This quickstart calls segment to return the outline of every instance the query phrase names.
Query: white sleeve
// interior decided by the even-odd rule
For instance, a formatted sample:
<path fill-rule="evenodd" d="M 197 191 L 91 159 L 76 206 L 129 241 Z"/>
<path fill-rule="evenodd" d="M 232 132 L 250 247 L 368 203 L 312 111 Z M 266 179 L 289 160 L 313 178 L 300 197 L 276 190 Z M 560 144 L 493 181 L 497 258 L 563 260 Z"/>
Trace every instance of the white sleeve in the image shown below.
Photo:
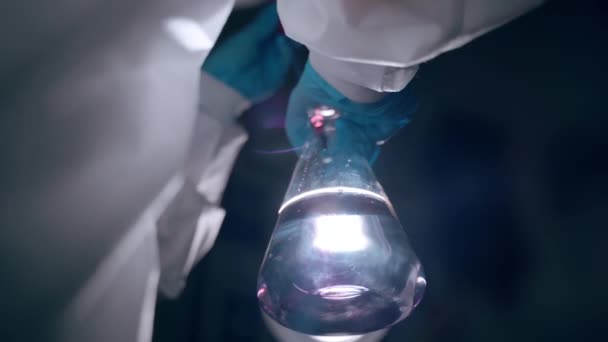
<path fill-rule="evenodd" d="M 544 0 L 445 0 L 441 1 L 419 0 L 308 0 L 304 1 L 290 0 L 278 0 L 278 11 L 286 33 L 289 37 L 307 46 L 318 67 L 329 70 L 337 78 L 377 91 L 400 91 L 413 77 L 416 69 L 408 69 L 433 58 L 444 52 L 460 47 L 478 36 L 511 20 L 541 4 Z"/>
<path fill-rule="evenodd" d="M 191 147 L 182 171 L 182 186 L 157 222 L 159 250 L 161 273 L 159 287 L 162 292 L 169 297 L 176 297 L 184 287 L 187 276 L 192 267 L 212 248 L 226 213 L 220 205 L 222 196 L 236 158 L 247 138 L 246 132 L 235 120 L 249 105 L 249 101 L 232 89 L 203 72 L 201 78 L 199 113 L 195 124 Z"/>

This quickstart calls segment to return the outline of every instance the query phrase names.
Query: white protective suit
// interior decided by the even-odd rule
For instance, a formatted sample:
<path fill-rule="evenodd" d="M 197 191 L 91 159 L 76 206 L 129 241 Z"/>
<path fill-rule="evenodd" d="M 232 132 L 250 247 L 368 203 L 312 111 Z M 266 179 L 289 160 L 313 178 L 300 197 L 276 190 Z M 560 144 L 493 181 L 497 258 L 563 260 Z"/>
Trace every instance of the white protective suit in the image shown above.
<path fill-rule="evenodd" d="M 0 30 L 3 46 L 0 56 L 0 102 L 3 169 L 0 261 L 3 279 L 0 283 L 1 309 L 0 341 L 150 341 L 159 276 L 166 294 L 176 295 L 188 270 L 212 245 L 225 213 L 218 204 L 234 159 L 247 136 L 233 119 L 248 103 L 240 95 L 205 75 L 199 91 L 200 67 L 219 34 L 233 6 L 233 1 L 175 0 L 133 0 L 45 1 L 24 0 L 3 2 L 0 9 L 4 29 Z"/>
<path fill-rule="evenodd" d="M 0 331 L 3 340 L 88 341 L 150 341 L 157 286 L 170 296 L 178 295 L 189 269 L 211 248 L 225 214 L 218 204 L 235 157 L 247 136 L 233 120 L 248 104 L 243 97 L 207 75 L 200 76 L 200 66 L 218 36 L 232 8 L 234 1 L 190 0 L 105 0 L 44 2 L 24 0 L 1 4 L 3 52 L 0 56 L 0 109 L 2 116 L 3 177 L 0 261 L 5 279 L 0 287 L 3 326 Z M 310 48 L 312 65 L 339 89 L 361 88 L 377 91 L 398 91 L 411 80 L 417 64 L 458 46 L 538 5 L 541 0 L 437 0 L 278 0 L 279 12 L 287 34 Z"/>
<path fill-rule="evenodd" d="M 380 92 L 392 92 L 402 90 L 413 77 L 420 63 L 428 61 L 442 53 L 459 47 L 488 31 L 509 21 L 541 4 L 543 0 L 333 0 L 310 0 L 306 1 L 278 0 L 278 11 L 286 33 L 291 38 L 307 46 L 310 51 L 310 61 L 320 75 L 350 98 L 365 97 L 360 87 Z"/>

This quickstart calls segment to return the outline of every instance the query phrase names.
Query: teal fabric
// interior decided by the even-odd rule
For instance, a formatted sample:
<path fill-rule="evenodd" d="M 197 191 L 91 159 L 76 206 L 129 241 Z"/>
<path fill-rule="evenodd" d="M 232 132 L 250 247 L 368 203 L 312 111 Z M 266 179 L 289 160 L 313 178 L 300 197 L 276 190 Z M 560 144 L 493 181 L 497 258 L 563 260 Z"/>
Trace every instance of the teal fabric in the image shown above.
<path fill-rule="evenodd" d="M 380 100 L 374 103 L 360 103 L 352 101 L 343 95 L 322 78 L 308 62 L 298 83 L 293 90 L 289 100 L 286 122 L 287 133 L 291 143 L 295 147 L 299 147 L 305 144 L 311 137 L 313 133 L 309 121 L 307 113 L 310 109 L 323 105 L 331 107 L 339 111 L 341 115 L 336 124 L 336 134 L 333 148 L 343 149 L 357 153 L 371 161 L 375 160 L 379 151 L 379 145 L 388 139 L 410 121 L 410 117 L 417 107 L 417 99 L 409 86 L 400 92 L 388 93 Z"/>
<path fill-rule="evenodd" d="M 234 89 L 253 103 L 258 103 L 271 96 L 286 83 L 293 68 L 302 46 L 286 37 L 280 30 L 280 24 L 275 3 L 266 6 L 256 13 L 254 18 L 241 28 L 226 38 L 218 41 L 203 64 L 202 69 L 217 79 Z"/>

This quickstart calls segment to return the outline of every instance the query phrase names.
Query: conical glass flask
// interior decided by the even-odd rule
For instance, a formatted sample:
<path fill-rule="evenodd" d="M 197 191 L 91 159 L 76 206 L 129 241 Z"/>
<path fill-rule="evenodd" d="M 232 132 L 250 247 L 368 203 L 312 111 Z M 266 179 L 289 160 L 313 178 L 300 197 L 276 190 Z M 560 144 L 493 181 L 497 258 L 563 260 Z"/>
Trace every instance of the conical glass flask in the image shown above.
<path fill-rule="evenodd" d="M 426 282 L 422 267 L 389 201 L 365 159 L 347 149 L 331 148 L 339 114 L 326 106 L 310 111 L 309 118 L 317 134 L 306 145 L 295 168 L 259 273 L 257 294 L 261 310 L 272 319 L 290 329 L 312 335 L 358 335 L 386 328 L 407 317 L 422 298 Z"/>

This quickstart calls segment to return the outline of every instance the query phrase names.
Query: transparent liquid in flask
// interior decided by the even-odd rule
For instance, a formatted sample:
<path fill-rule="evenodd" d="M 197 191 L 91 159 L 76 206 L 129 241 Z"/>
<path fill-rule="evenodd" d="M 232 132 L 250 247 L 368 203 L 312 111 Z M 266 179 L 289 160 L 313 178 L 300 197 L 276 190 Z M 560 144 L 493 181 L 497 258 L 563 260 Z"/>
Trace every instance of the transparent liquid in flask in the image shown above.
<path fill-rule="evenodd" d="M 399 222 L 386 202 L 376 196 L 348 191 L 334 191 L 326 193 L 319 193 L 301 199 L 284 208 L 280 215 L 261 270 L 258 283 L 258 297 L 262 310 L 273 319 L 290 329 L 313 335 L 363 334 L 385 328 L 406 317 L 422 297 L 426 283 L 419 261 L 409 246 L 408 240 Z"/>
<path fill-rule="evenodd" d="M 308 114 L 317 133 L 306 146 L 298 161 L 259 273 L 257 294 L 261 310 L 270 318 L 287 328 L 310 335 L 359 335 L 387 328 L 408 316 L 421 299 L 426 285 L 423 269 L 389 201 L 373 173 L 366 159 L 343 147 L 333 149 L 339 129 L 335 124 L 340 114 L 323 106 Z"/>

